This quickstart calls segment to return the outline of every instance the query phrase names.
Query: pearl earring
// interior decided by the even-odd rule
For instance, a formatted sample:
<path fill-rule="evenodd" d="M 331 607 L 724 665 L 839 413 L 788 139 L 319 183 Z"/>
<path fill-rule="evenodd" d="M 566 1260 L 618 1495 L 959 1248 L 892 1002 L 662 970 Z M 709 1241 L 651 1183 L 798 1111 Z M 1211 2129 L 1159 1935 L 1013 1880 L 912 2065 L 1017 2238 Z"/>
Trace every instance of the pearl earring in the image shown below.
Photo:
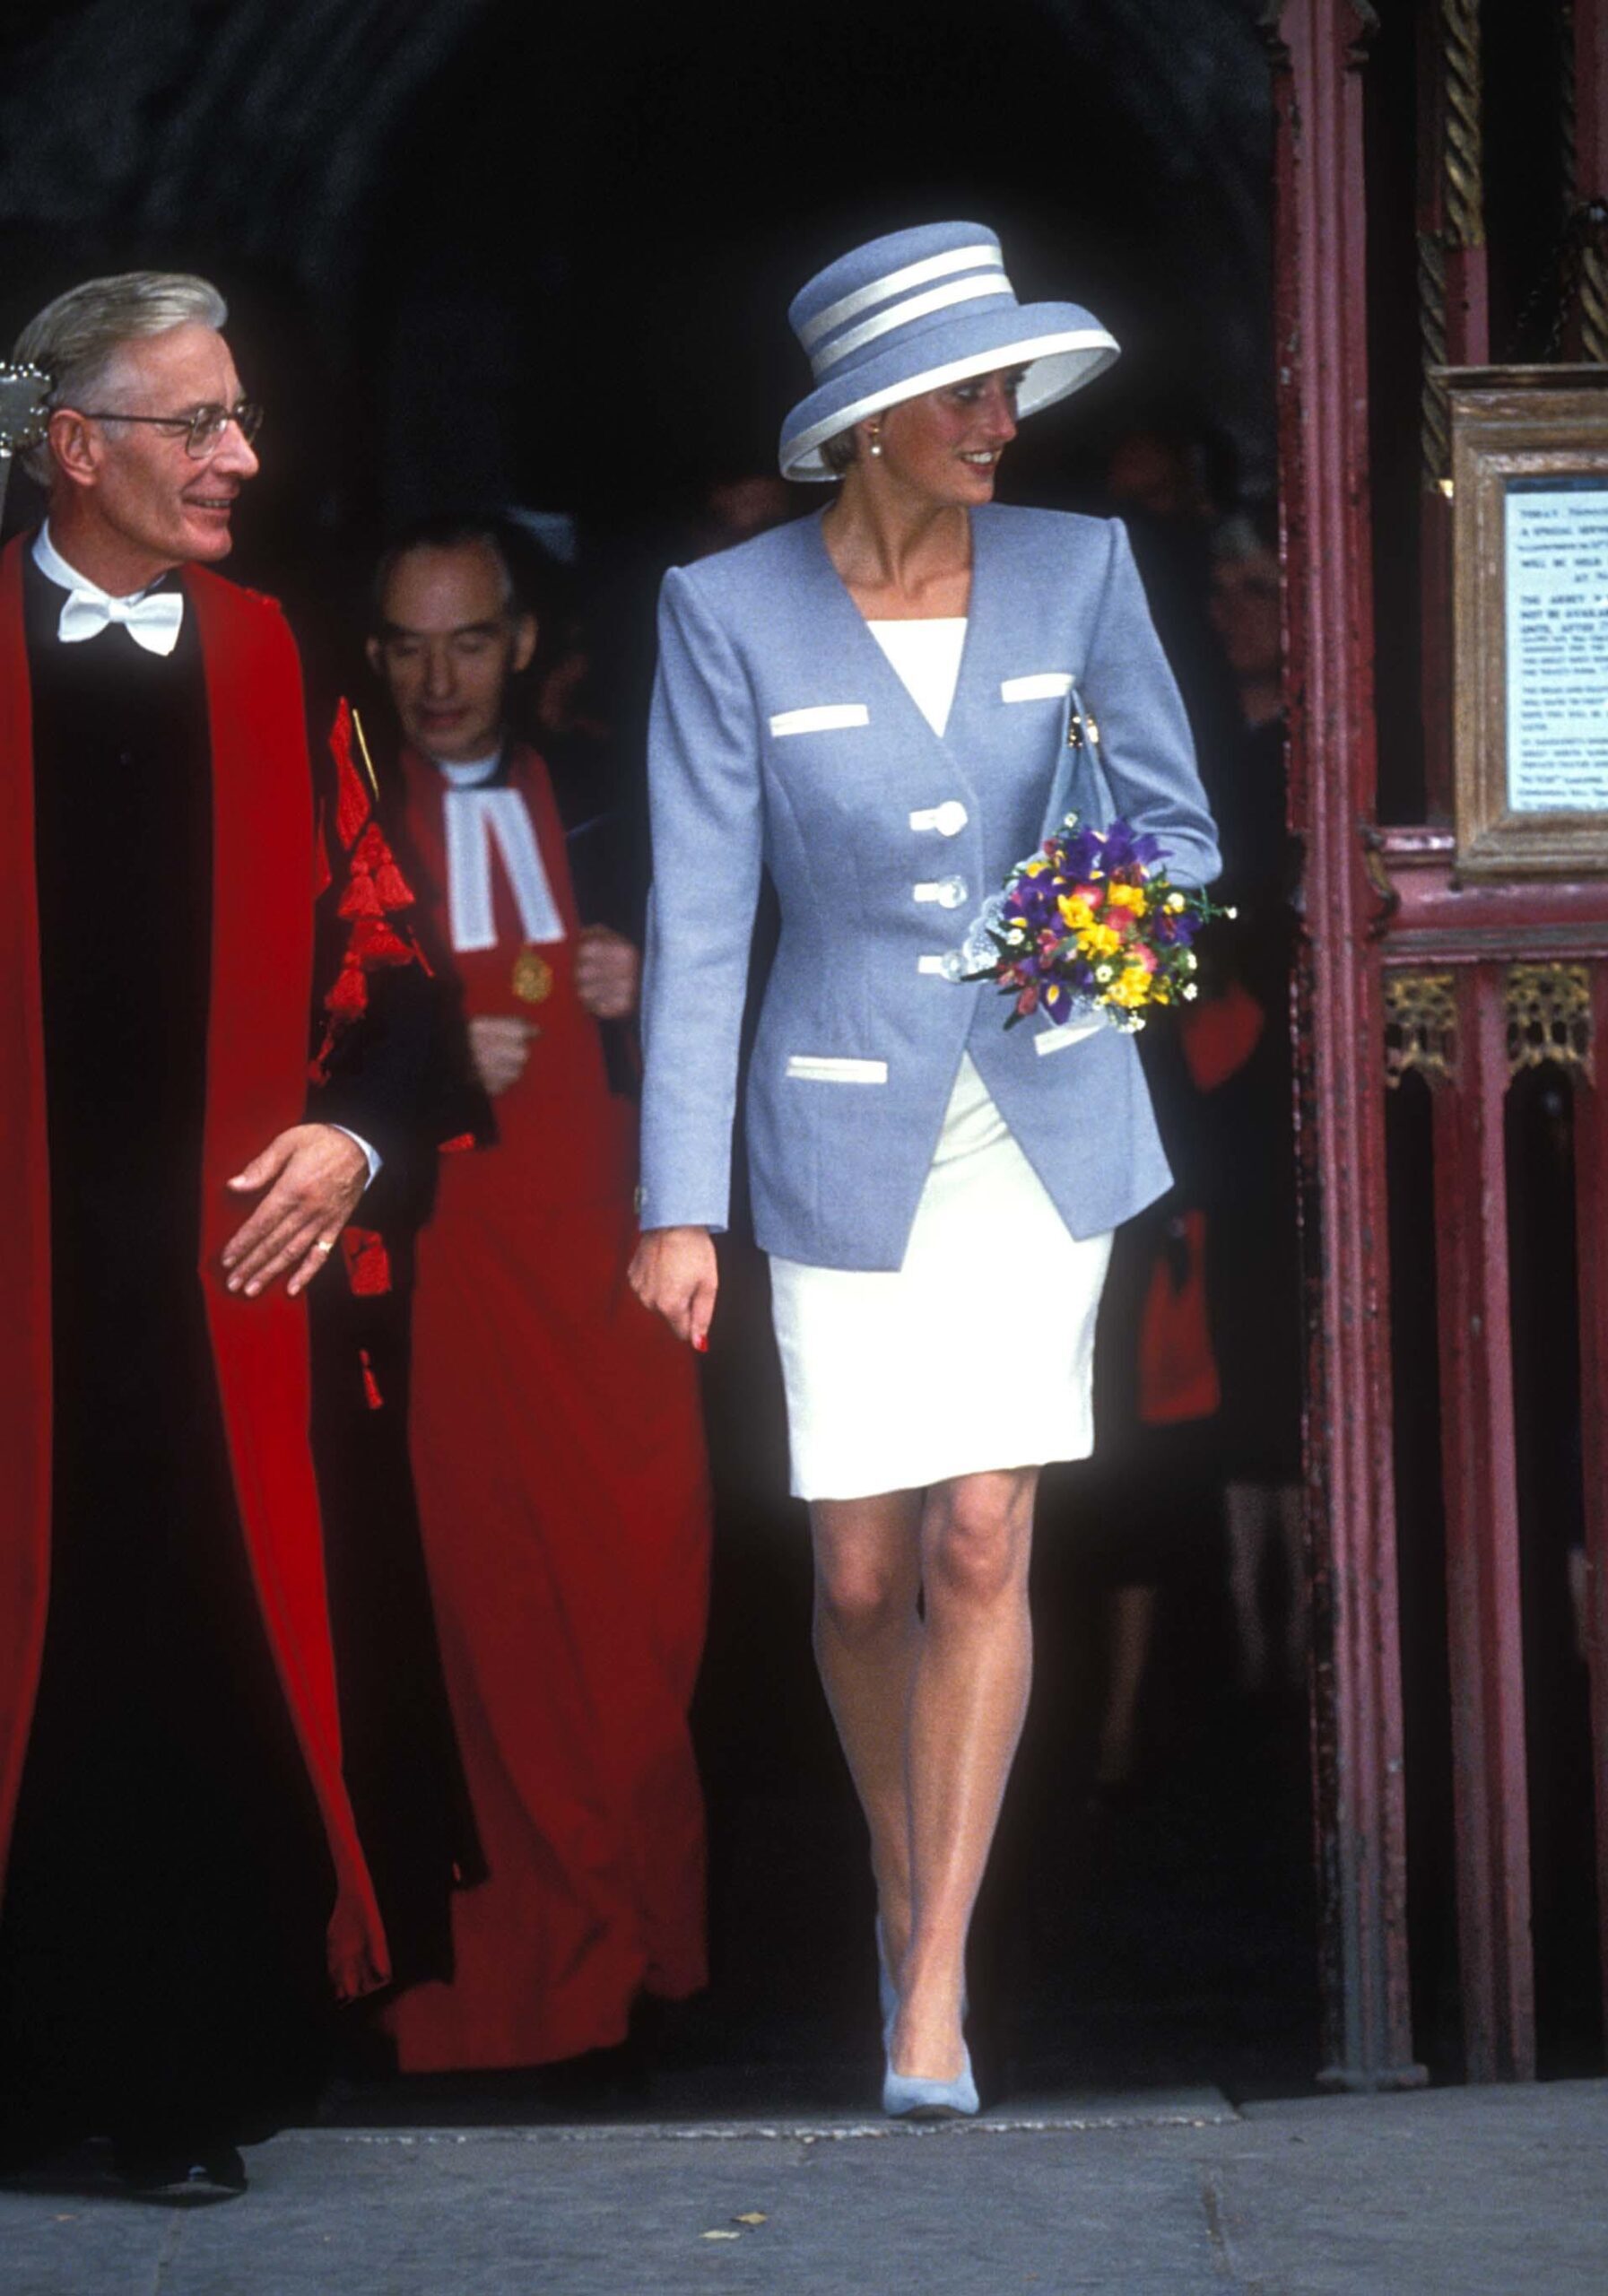
<path fill-rule="evenodd" d="M 874 457 L 882 457 L 883 451 L 882 447 L 877 435 L 874 432 L 871 437 L 869 448 L 870 455 Z"/>

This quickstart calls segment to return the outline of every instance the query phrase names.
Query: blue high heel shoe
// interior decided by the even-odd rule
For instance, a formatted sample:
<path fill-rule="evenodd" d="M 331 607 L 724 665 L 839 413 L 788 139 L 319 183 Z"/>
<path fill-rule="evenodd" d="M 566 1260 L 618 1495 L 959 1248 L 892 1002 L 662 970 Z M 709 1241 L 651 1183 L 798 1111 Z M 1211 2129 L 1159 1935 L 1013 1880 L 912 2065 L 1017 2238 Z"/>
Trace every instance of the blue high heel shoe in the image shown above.
<path fill-rule="evenodd" d="M 888 2117 L 930 2120 L 973 2117 L 978 2113 L 978 2100 L 969 2048 L 963 2048 L 963 2063 L 960 2075 L 949 2082 L 897 2074 L 888 2056 L 882 2093 L 882 2109 Z"/>

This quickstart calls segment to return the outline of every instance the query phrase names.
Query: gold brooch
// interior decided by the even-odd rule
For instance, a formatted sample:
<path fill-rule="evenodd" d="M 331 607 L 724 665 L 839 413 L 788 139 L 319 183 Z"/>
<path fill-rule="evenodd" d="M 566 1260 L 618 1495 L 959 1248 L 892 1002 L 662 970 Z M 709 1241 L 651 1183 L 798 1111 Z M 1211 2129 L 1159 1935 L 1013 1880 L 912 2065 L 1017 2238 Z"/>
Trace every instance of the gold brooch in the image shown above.
<path fill-rule="evenodd" d="M 521 951 L 514 964 L 511 979 L 512 993 L 523 1002 L 535 1004 L 545 1001 L 552 992 L 553 976 L 550 964 L 532 948 L 526 947 Z"/>

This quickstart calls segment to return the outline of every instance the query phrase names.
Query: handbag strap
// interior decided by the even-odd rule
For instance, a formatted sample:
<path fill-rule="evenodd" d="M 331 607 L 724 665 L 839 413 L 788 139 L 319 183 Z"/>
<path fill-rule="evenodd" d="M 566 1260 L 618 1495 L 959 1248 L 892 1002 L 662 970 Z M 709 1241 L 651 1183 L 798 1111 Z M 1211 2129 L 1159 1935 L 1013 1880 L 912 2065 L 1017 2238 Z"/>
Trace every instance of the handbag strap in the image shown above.
<path fill-rule="evenodd" d="M 1040 835 L 1040 842 L 1059 831 L 1068 814 L 1075 812 L 1081 822 L 1102 829 L 1108 827 L 1117 813 L 1100 755 L 1100 736 L 1098 724 L 1085 703 L 1076 678 L 1068 683 L 1066 731 L 1059 748 Z"/>

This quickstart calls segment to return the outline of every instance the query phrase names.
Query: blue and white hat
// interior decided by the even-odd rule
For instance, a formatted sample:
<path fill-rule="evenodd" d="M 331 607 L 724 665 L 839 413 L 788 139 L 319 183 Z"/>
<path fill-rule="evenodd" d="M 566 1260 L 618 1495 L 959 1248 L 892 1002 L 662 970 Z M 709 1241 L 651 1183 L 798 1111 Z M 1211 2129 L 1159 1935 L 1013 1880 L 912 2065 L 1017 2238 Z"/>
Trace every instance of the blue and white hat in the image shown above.
<path fill-rule="evenodd" d="M 1071 303 L 1018 304 L 995 234 L 975 223 L 952 222 L 913 229 L 874 239 L 819 273 L 796 296 L 787 316 L 814 369 L 815 387 L 792 412 L 783 426 L 779 459 L 783 476 L 798 480 L 830 480 L 821 447 L 870 413 L 943 386 L 1005 368 L 1025 368 L 1018 399 L 1019 413 L 1032 413 L 1069 395 L 1100 373 L 1119 353 L 1115 339 L 1089 311 Z"/>

